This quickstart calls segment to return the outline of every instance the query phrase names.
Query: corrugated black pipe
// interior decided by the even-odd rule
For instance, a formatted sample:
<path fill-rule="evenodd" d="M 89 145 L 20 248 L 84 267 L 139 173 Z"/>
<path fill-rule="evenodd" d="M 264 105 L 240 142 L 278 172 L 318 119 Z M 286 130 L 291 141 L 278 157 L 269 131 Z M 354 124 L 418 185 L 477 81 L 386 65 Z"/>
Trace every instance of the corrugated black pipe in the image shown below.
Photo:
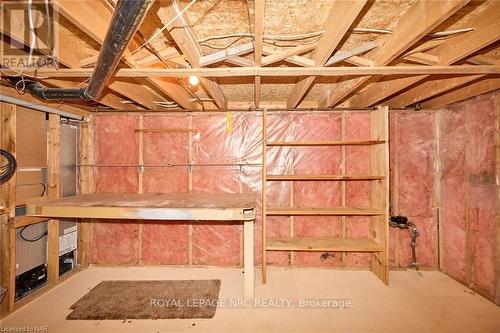
<path fill-rule="evenodd" d="M 89 84 L 86 88 L 49 88 L 38 82 L 31 80 L 24 79 L 24 90 L 41 99 L 46 100 L 94 100 L 98 99 L 109 80 L 113 74 L 125 51 L 144 18 L 150 6 L 154 0 L 119 0 L 114 11 L 113 16 L 92 74 L 90 79 Z M 16 86 L 23 79 L 18 77 L 10 77 L 9 81 Z"/>

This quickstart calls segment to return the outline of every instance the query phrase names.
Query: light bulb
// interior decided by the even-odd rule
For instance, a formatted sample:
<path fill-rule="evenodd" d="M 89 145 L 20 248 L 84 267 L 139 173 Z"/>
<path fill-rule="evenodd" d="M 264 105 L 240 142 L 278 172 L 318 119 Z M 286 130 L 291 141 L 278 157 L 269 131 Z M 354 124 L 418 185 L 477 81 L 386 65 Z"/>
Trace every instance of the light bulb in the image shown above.
<path fill-rule="evenodd" d="M 199 81 L 199 78 L 196 76 L 190 76 L 189 79 L 189 83 L 191 86 L 195 86 L 198 85 Z"/>

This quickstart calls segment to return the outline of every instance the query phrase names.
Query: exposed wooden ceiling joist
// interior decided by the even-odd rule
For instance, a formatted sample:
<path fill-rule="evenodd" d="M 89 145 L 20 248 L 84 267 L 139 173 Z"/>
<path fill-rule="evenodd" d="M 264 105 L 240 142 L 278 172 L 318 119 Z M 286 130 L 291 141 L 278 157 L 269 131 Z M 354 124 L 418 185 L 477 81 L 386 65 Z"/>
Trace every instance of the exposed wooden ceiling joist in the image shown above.
<path fill-rule="evenodd" d="M 203 54 L 199 45 L 190 29 L 186 18 L 182 15 L 181 10 L 175 0 L 171 0 L 169 1 L 161 1 L 162 6 L 158 11 L 158 16 L 163 25 L 167 25 L 171 20 L 175 20 L 168 26 L 168 32 L 192 67 L 196 68 L 200 67 L 200 59 L 202 58 Z M 216 105 L 220 108 L 225 108 L 227 103 L 222 90 L 217 83 L 210 79 L 204 78 L 200 78 L 201 83 Z"/>
<path fill-rule="evenodd" d="M 152 53 L 142 57 L 135 58 L 135 64 L 138 68 L 151 66 L 152 65 L 160 65 L 161 63 L 160 59 L 157 59 L 159 55 L 163 61 L 169 62 L 186 67 L 186 62 L 176 49 L 172 47 L 169 47 L 158 51 L 157 55 Z M 98 54 L 80 60 L 80 67 L 84 68 L 93 67 L 97 60 Z"/>
<path fill-rule="evenodd" d="M 226 2 L 220 6 L 199 2 L 180 17 L 181 25 L 176 31 L 183 33 L 181 42 L 172 39 L 166 31 L 138 52 L 132 52 L 167 21 L 160 22 L 155 16 L 158 8 L 162 10 L 175 4 L 179 10 L 187 3 L 173 0 L 162 0 L 149 15 L 124 56 L 123 63 L 130 68 L 121 69 L 108 86 L 100 102 L 112 108 L 131 109 L 141 106 L 156 109 L 156 102 L 173 95 L 190 109 L 196 109 L 198 97 L 211 102 L 205 104 L 206 109 L 226 105 L 226 98 L 218 83 L 224 84 L 225 91 L 234 103 L 244 101 L 251 107 L 264 103 L 283 103 L 291 98 L 290 85 L 298 76 L 302 80 L 294 87 L 307 86 L 298 103 L 305 99 L 303 107 L 316 107 L 318 97 L 328 102 L 338 98 L 344 107 L 367 107 L 382 102 L 394 107 L 408 106 L 419 102 L 426 106 L 448 96 L 455 96 L 460 91 L 470 94 L 491 88 L 498 72 L 498 51 L 490 50 L 500 38 L 495 28 L 500 10 L 497 0 L 486 0 L 480 4 L 471 4 L 452 17 L 449 17 L 468 1 L 451 0 L 435 1 L 413 0 L 404 5 L 394 4 L 388 5 L 393 12 L 385 14 L 393 23 L 376 27 L 391 30 L 392 34 L 383 35 L 375 40 L 370 36 L 351 34 L 347 30 L 361 27 L 373 28 L 373 17 L 380 16 L 380 1 L 350 1 L 350 10 L 354 12 L 353 3 L 362 7 L 357 15 L 341 15 L 341 30 L 338 20 L 331 20 L 332 11 L 349 2 L 343 0 L 326 2 L 329 12 L 324 12 L 325 4 L 304 14 L 304 23 L 299 24 L 293 16 L 280 18 L 280 10 L 286 11 L 286 7 L 263 0 L 254 0 L 250 11 L 244 0 L 230 5 L 234 16 L 226 16 Z M 62 69 L 57 74 L 41 69 L 37 73 L 26 71 L 52 87 L 73 87 L 89 76 L 92 67 L 97 59 L 98 47 L 87 36 L 102 44 L 113 10 L 109 0 L 89 1 L 60 0 L 63 16 L 69 18 L 56 22 L 64 34 L 59 37 L 62 46 L 58 54 Z M 319 29 L 324 36 L 314 42 L 317 47 L 290 40 L 288 47 L 276 47 L 266 43 L 274 38 L 278 41 L 308 35 L 320 36 Z M 207 95 L 194 96 L 185 79 L 192 75 L 198 76 Z M 450 36 L 437 39 L 429 35 L 437 29 L 446 30 Z M 318 51 L 322 47 L 329 56 L 317 65 Z M 227 43 L 219 39 L 232 38 L 234 34 L 236 41 L 224 50 L 219 48 Z M 200 49 L 196 36 L 208 40 L 215 40 Z M 312 23 L 310 17 L 317 17 L 320 10 L 323 24 Z M 315 82 L 323 86 L 312 89 L 310 97 L 304 98 Z M 322 91 L 333 91 L 329 96 L 321 95 Z M 488 46 L 490 51 L 478 56 Z M 250 81 L 254 88 L 253 101 Z M 244 55 L 254 50 L 253 56 Z M 270 67 L 279 62 L 279 67 Z M 265 18 L 264 10 L 270 14 Z M 190 65 L 200 69 L 189 69 Z M 239 80 L 230 77 L 247 78 Z M 353 22 L 349 28 L 347 21 Z M 369 2 L 370 6 L 360 5 Z"/>
<path fill-rule="evenodd" d="M 444 107 L 450 104 L 457 102 L 482 94 L 490 92 L 496 90 L 500 89 L 500 78 L 489 78 L 483 79 L 463 87 L 453 90 L 434 98 L 427 101 L 423 102 L 422 106 L 426 108 L 433 108 Z"/>
<path fill-rule="evenodd" d="M 208 55 L 201 56 L 199 63 L 201 67 L 207 66 L 237 56 L 251 52 L 254 50 L 254 43 L 250 42 L 225 49 L 218 52 L 212 53 Z"/>
<path fill-rule="evenodd" d="M 500 29 L 498 29 L 498 14 L 500 11 L 500 2 L 494 0 L 488 8 L 476 17 L 470 24 L 474 26 L 474 30 L 466 34 L 454 37 L 441 44 L 432 50 L 427 52 L 432 56 L 440 60 L 436 65 L 451 65 L 473 54 L 479 50 L 500 40 Z M 399 95 L 388 101 L 389 105 L 393 107 L 404 107 L 418 102 L 477 79 L 479 77 L 469 77 L 462 79 L 450 79 L 437 85 L 432 82 L 426 82 Z M 369 86 L 354 97 L 350 103 L 360 106 L 370 106 L 389 97 L 406 88 L 424 80 L 427 76 L 420 76 L 397 81 L 376 82 Z"/>
<path fill-rule="evenodd" d="M 373 66 L 375 65 L 373 61 L 363 57 L 357 56 L 352 56 L 345 60 L 345 62 L 358 66 Z"/>
<path fill-rule="evenodd" d="M 255 64 L 253 60 L 251 59 L 238 56 L 236 57 L 232 57 L 225 59 L 225 62 L 238 66 L 243 67 L 251 67 L 255 66 Z"/>
<path fill-rule="evenodd" d="M 406 66 L 395 66 L 331 67 L 227 67 L 205 68 L 181 68 L 171 69 L 149 68 L 138 69 L 126 68 L 119 69 L 114 76 L 118 78 L 126 77 L 131 78 L 162 77 L 179 77 L 179 78 L 191 76 L 208 77 L 242 77 L 263 76 L 270 77 L 274 76 L 279 77 L 312 76 L 334 77 L 345 76 L 382 76 L 399 75 L 414 76 L 423 74 L 428 75 L 464 75 L 487 74 L 500 74 L 500 65 L 465 65 L 443 66 L 408 65 Z M 40 68 L 38 69 L 24 69 L 25 74 L 36 78 L 40 78 L 44 77 L 48 78 L 61 77 L 65 78 L 88 77 L 92 74 L 92 69 L 85 68 L 77 69 L 62 69 Z M 15 75 L 17 71 L 23 68 L 0 69 L 4 75 Z"/>
<path fill-rule="evenodd" d="M 305 56 L 296 55 L 292 55 L 287 58 L 281 59 L 280 60 L 293 64 L 306 67 L 311 67 L 315 66 L 314 60 L 309 58 Z M 275 54 L 282 52 L 274 47 L 268 45 L 264 45 L 262 50 L 262 54 L 269 56 Z"/>
<path fill-rule="evenodd" d="M 324 25 L 325 33 L 321 37 L 314 53 L 313 59 L 316 66 L 323 66 L 328 60 L 344 37 L 346 33 L 358 16 L 367 1 L 361 0 L 352 2 L 339 0 L 334 2 L 332 6 L 328 17 Z M 308 77 L 298 82 L 294 87 L 287 101 L 287 107 L 294 108 L 299 104 L 312 85 L 315 79 L 314 77 Z"/>
<path fill-rule="evenodd" d="M 337 52 L 331 57 L 326 61 L 325 66 L 330 66 L 334 64 L 345 60 L 351 58 L 349 57 L 357 56 L 372 50 L 379 46 L 379 43 L 376 41 L 371 41 L 363 44 L 351 50 L 345 51 L 339 51 Z"/>
<path fill-rule="evenodd" d="M 386 65 L 390 63 L 434 29 L 440 24 L 466 4 L 469 0 L 450 0 L 436 1 L 418 0 L 401 15 L 395 26 L 391 35 L 387 35 L 381 39 L 380 46 L 366 54 L 366 57 L 371 60 L 377 65 Z M 322 99 L 318 104 L 322 107 L 334 107 L 351 94 L 354 93 L 365 84 L 369 82 L 370 78 L 363 77 L 337 83 L 332 86 L 327 88 Z"/>
<path fill-rule="evenodd" d="M 304 45 L 301 45 L 268 55 L 262 58 L 262 66 L 267 66 L 274 63 L 284 60 L 295 55 L 299 55 L 312 50 L 316 48 L 316 45 L 312 44 L 308 44 Z"/>
<path fill-rule="evenodd" d="M 439 57 L 434 55 L 422 52 L 417 52 L 406 56 L 403 58 L 406 60 L 422 64 L 429 65 L 434 65 L 438 63 L 439 61 Z"/>

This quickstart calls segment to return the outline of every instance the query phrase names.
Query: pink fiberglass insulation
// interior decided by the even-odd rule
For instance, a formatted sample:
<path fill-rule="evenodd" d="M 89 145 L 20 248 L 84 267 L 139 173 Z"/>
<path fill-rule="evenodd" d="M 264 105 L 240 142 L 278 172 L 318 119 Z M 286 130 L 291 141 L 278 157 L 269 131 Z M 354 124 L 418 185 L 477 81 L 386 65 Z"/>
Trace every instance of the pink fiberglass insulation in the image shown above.
<path fill-rule="evenodd" d="M 189 184 L 189 169 L 187 165 L 188 159 L 189 132 L 183 131 L 188 128 L 188 118 L 184 116 L 145 116 L 143 120 L 143 128 L 151 130 L 162 130 L 143 133 L 143 157 L 144 161 L 143 188 L 144 193 L 187 193 Z M 188 264 L 189 243 L 188 239 L 189 225 L 183 221 L 172 222 L 166 223 L 162 221 L 150 221 L 142 223 L 142 249 L 141 258 L 143 264 Z"/>
<path fill-rule="evenodd" d="M 95 146 L 94 159 L 97 166 L 93 169 L 95 180 L 95 188 L 97 192 L 114 192 L 118 193 L 129 192 L 137 192 L 137 168 L 129 166 L 137 164 L 138 160 L 138 142 L 134 130 L 138 125 L 138 116 L 124 116 L 113 116 L 95 117 L 94 128 Z M 138 264 L 138 224 L 128 220 L 127 223 L 117 223 L 120 221 L 110 221 L 102 222 L 92 224 L 91 260 L 96 264 Z"/>
<path fill-rule="evenodd" d="M 465 112 L 456 109 L 452 109 L 441 113 L 440 120 L 440 149 L 441 171 L 440 217 L 441 228 L 442 232 L 440 239 L 443 251 L 441 265 L 443 270 L 458 280 L 465 281 L 466 234 L 466 194 L 465 151 L 466 139 L 465 130 Z"/>
<path fill-rule="evenodd" d="M 255 228 L 255 256 L 257 264 L 261 262 L 261 170 L 259 165 L 261 156 L 261 117 L 259 113 L 235 112 L 205 115 L 144 115 L 143 128 L 173 130 L 155 133 L 144 133 L 144 155 L 143 192 L 189 192 L 189 153 L 191 149 L 192 192 L 251 192 L 257 194 L 257 217 Z M 483 290 L 491 290 L 493 272 L 492 223 L 492 105 L 483 101 L 468 111 L 466 120 L 464 107 L 440 112 L 441 169 L 441 216 L 443 255 L 442 268 L 453 277 L 465 282 L 466 266 L 466 216 L 473 234 L 469 247 L 473 249 L 474 268 L 469 273 L 472 284 Z M 433 208 L 434 193 L 435 115 L 429 112 L 399 113 L 398 123 L 391 122 L 391 136 L 397 130 L 399 147 L 391 146 L 391 169 L 397 152 L 399 193 L 391 193 L 398 196 L 400 214 L 408 216 L 419 228 L 417 254 L 419 262 L 425 267 L 436 267 L 436 225 Z M 147 222 L 138 227 L 137 223 L 109 223 L 93 224 L 92 261 L 99 264 L 188 264 L 189 227 L 186 223 L 164 224 L 157 222 Z M 139 127 L 139 117 L 127 115 L 95 115 L 94 132 L 95 186 L 96 192 L 139 192 L 138 162 L 139 150 L 138 134 L 133 130 Z M 193 265 L 241 265 L 241 226 L 198 223 L 192 229 Z M 341 147 L 268 147 L 268 174 L 342 173 Z M 268 141 L 317 140 L 340 140 L 342 133 L 340 114 L 311 114 L 269 113 L 268 118 Z M 274 181 L 267 183 L 268 206 L 337 206 L 342 204 L 341 182 L 298 182 Z M 341 235 L 341 217 L 295 217 L 293 227 L 289 217 L 267 217 L 268 237 L 336 237 Z M 340 255 L 335 253 L 295 253 L 292 262 L 289 252 L 272 251 L 268 253 L 268 264 L 286 266 L 292 263 L 299 266 L 340 265 Z M 411 261 L 408 232 L 390 229 L 391 264 L 405 266 Z M 345 174 L 362 174 L 370 172 L 368 147 L 345 147 Z M 345 113 L 345 139 L 369 139 L 368 113 Z M 346 182 L 346 205 L 368 206 L 370 202 L 370 182 Z M 347 217 L 345 227 L 346 237 L 365 237 L 370 235 L 370 217 Z M 369 267 L 370 254 L 349 253 L 342 264 L 348 267 Z M 191 135 L 180 129 L 192 129 Z M 189 148 L 189 134 L 193 142 Z"/>
<path fill-rule="evenodd" d="M 339 174 L 341 163 L 341 147 L 294 147 L 292 151 L 293 167 L 293 174 Z M 292 121 L 294 141 L 341 141 L 341 117 L 337 114 L 331 115 L 327 114 L 309 115 L 294 115 Z M 293 187 L 293 207 L 336 207 L 341 206 L 341 189 L 340 182 L 310 181 L 297 181 L 292 183 Z M 340 218 L 325 216 L 307 217 L 296 216 L 294 220 L 295 237 L 299 238 L 332 237 L 341 237 L 341 232 Z M 308 266 L 338 265 L 340 261 L 340 253 L 303 252 L 294 252 L 294 265 Z"/>
<path fill-rule="evenodd" d="M 262 220 L 261 216 L 262 212 L 262 204 L 261 197 L 262 193 L 261 170 L 260 166 L 246 166 L 241 168 L 240 178 L 242 183 L 242 193 L 253 193 L 256 197 L 256 220 L 254 226 L 254 260 L 255 264 L 262 264 Z"/>
<path fill-rule="evenodd" d="M 267 174 L 272 175 L 289 174 L 293 174 L 293 149 L 290 147 L 268 147 L 267 156 Z M 268 114 L 266 134 L 267 141 L 294 141 L 292 119 L 288 113 L 285 114 Z M 267 207 L 287 207 L 291 206 L 291 192 L 292 186 L 291 182 L 275 181 L 267 181 L 266 185 Z M 267 237 L 292 237 L 292 228 L 290 216 L 267 216 Z M 286 266 L 291 264 L 290 252 L 284 251 L 267 251 L 267 262 L 269 265 Z"/>
<path fill-rule="evenodd" d="M 469 271 L 469 284 L 485 296 L 493 297 L 495 290 L 495 217 L 496 213 L 495 206 L 496 183 L 495 174 L 495 151 L 494 106 L 491 98 L 476 99 L 465 107 L 467 118 L 466 127 L 469 140 L 466 152 L 466 163 L 468 190 L 468 209 L 469 229 L 471 261 Z"/>
<path fill-rule="evenodd" d="M 143 133 L 143 153 L 144 159 L 143 192 L 189 192 L 189 167 L 185 165 L 189 162 L 189 134 L 181 129 L 192 129 L 192 188 L 192 192 L 254 192 L 258 200 L 257 210 L 258 216 L 255 227 L 256 261 L 261 262 L 261 234 L 262 222 L 260 216 L 261 171 L 260 166 L 261 150 L 262 120 L 260 114 L 248 113 L 232 113 L 190 116 L 144 115 L 143 128 L 161 131 Z M 139 190 L 138 168 L 134 167 L 138 162 L 138 134 L 133 130 L 139 127 L 139 116 L 106 116 L 95 116 L 96 150 L 96 164 L 105 159 L 105 163 L 127 165 L 127 167 L 108 169 L 104 167 L 95 167 L 96 187 L 97 191 L 135 192 Z M 268 150 L 268 174 L 340 174 L 342 166 L 341 147 L 273 147 Z M 241 225 L 215 225 L 208 223 L 197 223 L 193 225 L 192 240 L 193 263 L 199 265 L 239 265 L 241 260 Z M 268 141 L 319 140 L 341 140 L 342 126 L 341 114 L 305 114 L 275 113 L 268 116 Z M 189 226 L 183 223 L 167 224 L 149 222 L 141 225 L 139 232 L 142 243 L 138 250 L 140 263 L 151 264 L 185 264 L 187 260 Z M 276 181 L 267 183 L 268 206 L 284 207 L 293 205 L 298 207 L 317 206 L 342 206 L 341 182 L 300 182 Z M 285 237 L 339 237 L 342 233 L 340 217 L 295 217 L 293 228 L 289 217 L 268 217 L 268 237 L 278 236 Z M 369 150 L 365 147 L 347 147 L 346 152 L 346 174 L 369 173 Z M 354 112 L 345 114 L 346 122 L 346 139 L 369 139 L 369 115 Z M 307 266 L 330 265 L 340 265 L 340 255 L 332 253 L 303 253 L 295 252 L 293 264 Z M 347 182 L 346 187 L 346 205 L 369 206 L 369 182 Z M 369 235 L 369 218 L 353 218 L 346 218 L 346 234 L 351 237 L 365 237 Z M 289 252 L 268 252 L 268 264 L 287 266 L 292 263 Z M 365 254 L 349 254 L 347 266 L 369 266 L 370 255 Z M 134 239 L 136 232 L 131 230 L 125 239 Z M 128 152 L 124 155 L 117 153 L 124 149 Z"/>
<path fill-rule="evenodd" d="M 435 163 L 436 139 L 435 112 L 400 112 L 398 118 L 399 122 L 398 134 L 398 192 L 399 214 L 408 217 L 410 221 L 416 224 L 419 234 L 417 241 L 417 260 L 421 267 L 437 267 L 437 225 L 434 212 L 435 190 L 435 174 L 434 169 Z M 410 243 L 410 236 L 407 230 L 399 230 L 400 266 L 405 267 L 412 263 Z"/>
<path fill-rule="evenodd" d="M 132 221 L 125 223 L 121 220 L 106 220 L 106 223 L 101 222 L 97 223 L 92 223 L 92 247 L 91 251 L 92 261 L 94 264 L 115 265 L 121 264 L 134 265 L 138 265 L 138 224 Z"/>
<path fill-rule="evenodd" d="M 454 105 L 449 112 L 442 112 L 441 160 L 442 166 L 441 195 L 442 261 L 442 269 L 452 277 L 468 285 L 473 289 L 490 298 L 495 294 L 495 248 L 497 240 L 495 238 L 495 193 L 496 189 L 494 140 L 495 134 L 494 121 L 494 105 L 492 100 L 496 95 L 486 95 Z"/>
<path fill-rule="evenodd" d="M 472 259 L 470 270 L 470 279 L 469 283 L 473 289 L 478 290 L 481 294 L 493 297 L 495 290 L 495 236 L 496 232 L 495 225 L 495 207 L 493 198 L 495 197 L 495 190 L 494 186 L 470 185 L 469 192 L 471 196 L 469 211 L 471 245 Z"/>
<path fill-rule="evenodd" d="M 347 175 L 370 174 L 370 151 L 368 146 L 347 146 L 345 149 L 345 172 Z M 345 120 L 345 140 L 370 140 L 370 122 L 368 113 L 349 113 Z M 365 207 L 370 206 L 370 197 L 371 187 L 370 182 L 364 181 L 358 181 L 354 182 L 345 182 L 346 191 L 345 193 L 347 206 L 356 206 Z M 347 238 L 355 238 L 370 237 L 370 228 L 371 217 L 354 217 L 346 217 L 345 229 Z M 371 254 L 365 253 L 346 253 L 346 265 L 350 267 L 369 267 L 371 259 Z"/>
<path fill-rule="evenodd" d="M 134 131 L 139 125 L 137 116 L 112 115 L 108 116 L 94 117 L 94 139 L 98 144 L 95 151 L 94 160 L 96 164 L 126 165 L 133 164 L 137 164 L 138 160 L 138 139 L 137 135 Z"/>
<path fill-rule="evenodd" d="M 196 222 L 193 226 L 193 263 L 200 265 L 227 265 L 234 266 L 240 264 L 240 244 L 241 224 L 231 224 L 215 222 L 208 223 L 204 222 Z M 205 167 L 193 169 L 193 192 L 207 192 L 216 193 L 221 192 L 238 193 L 239 182 L 238 177 L 238 170 L 230 167 Z"/>
<path fill-rule="evenodd" d="M 240 189 L 239 168 L 231 165 L 243 159 L 245 155 L 242 151 L 241 143 L 237 138 L 240 133 L 238 128 L 239 124 L 234 124 L 232 117 L 229 121 L 226 114 L 210 115 L 193 117 L 192 125 L 196 130 L 193 141 L 193 157 L 194 163 L 206 166 L 194 166 L 192 172 L 193 176 L 193 192 L 217 192 L 238 193 Z M 241 239 L 240 241 L 241 224 L 234 224 L 198 222 L 193 225 L 193 263 L 197 265 L 210 265 L 235 266 L 241 264 L 240 255 Z"/>
<path fill-rule="evenodd" d="M 126 192 L 133 193 L 138 191 L 138 172 L 135 166 L 138 162 L 138 137 L 134 131 L 138 126 L 138 116 L 128 116 L 114 115 L 112 116 L 95 117 L 94 126 L 94 137 L 96 144 L 94 147 L 94 161 L 97 166 L 93 169 L 95 180 L 95 186 L 96 192 L 111 192 L 122 193 Z"/>

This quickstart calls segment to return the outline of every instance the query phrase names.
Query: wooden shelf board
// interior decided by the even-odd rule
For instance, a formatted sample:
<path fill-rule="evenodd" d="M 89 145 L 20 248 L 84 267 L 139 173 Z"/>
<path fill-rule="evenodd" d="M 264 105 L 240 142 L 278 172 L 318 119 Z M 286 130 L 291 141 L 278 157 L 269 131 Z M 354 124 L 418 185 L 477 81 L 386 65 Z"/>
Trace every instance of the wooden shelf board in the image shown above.
<path fill-rule="evenodd" d="M 266 215 L 278 215 L 282 216 L 291 215 L 300 215 L 307 216 L 322 215 L 345 216 L 367 216 L 382 215 L 385 213 L 383 210 L 369 207 L 309 207 L 305 208 L 297 207 L 269 207 L 266 211 Z"/>
<path fill-rule="evenodd" d="M 372 175 L 329 175 L 312 174 L 308 175 L 267 175 L 266 178 L 269 181 L 331 181 L 360 181 L 377 180 L 381 180 L 385 178 L 384 176 Z"/>
<path fill-rule="evenodd" d="M 147 193 L 136 194 L 132 193 L 97 193 L 93 194 L 84 194 L 77 196 L 52 199 L 47 197 L 31 200 L 26 205 L 26 216 L 54 218 L 81 218 L 106 219 L 177 220 L 186 220 L 203 221 L 208 220 L 229 221 L 246 221 L 255 219 L 255 195 L 251 194 L 209 193 L 171 193 L 167 194 Z"/>
<path fill-rule="evenodd" d="M 384 140 L 354 140 L 352 141 L 269 141 L 265 144 L 268 146 L 359 146 L 381 144 L 387 142 Z"/>
<path fill-rule="evenodd" d="M 329 251 L 334 252 L 341 251 L 364 252 L 376 252 L 383 251 L 383 246 L 372 239 L 368 238 L 347 238 L 343 239 L 339 238 L 301 238 L 279 237 L 272 237 L 267 240 L 266 250 L 281 251 L 317 251 L 322 252 Z"/>

